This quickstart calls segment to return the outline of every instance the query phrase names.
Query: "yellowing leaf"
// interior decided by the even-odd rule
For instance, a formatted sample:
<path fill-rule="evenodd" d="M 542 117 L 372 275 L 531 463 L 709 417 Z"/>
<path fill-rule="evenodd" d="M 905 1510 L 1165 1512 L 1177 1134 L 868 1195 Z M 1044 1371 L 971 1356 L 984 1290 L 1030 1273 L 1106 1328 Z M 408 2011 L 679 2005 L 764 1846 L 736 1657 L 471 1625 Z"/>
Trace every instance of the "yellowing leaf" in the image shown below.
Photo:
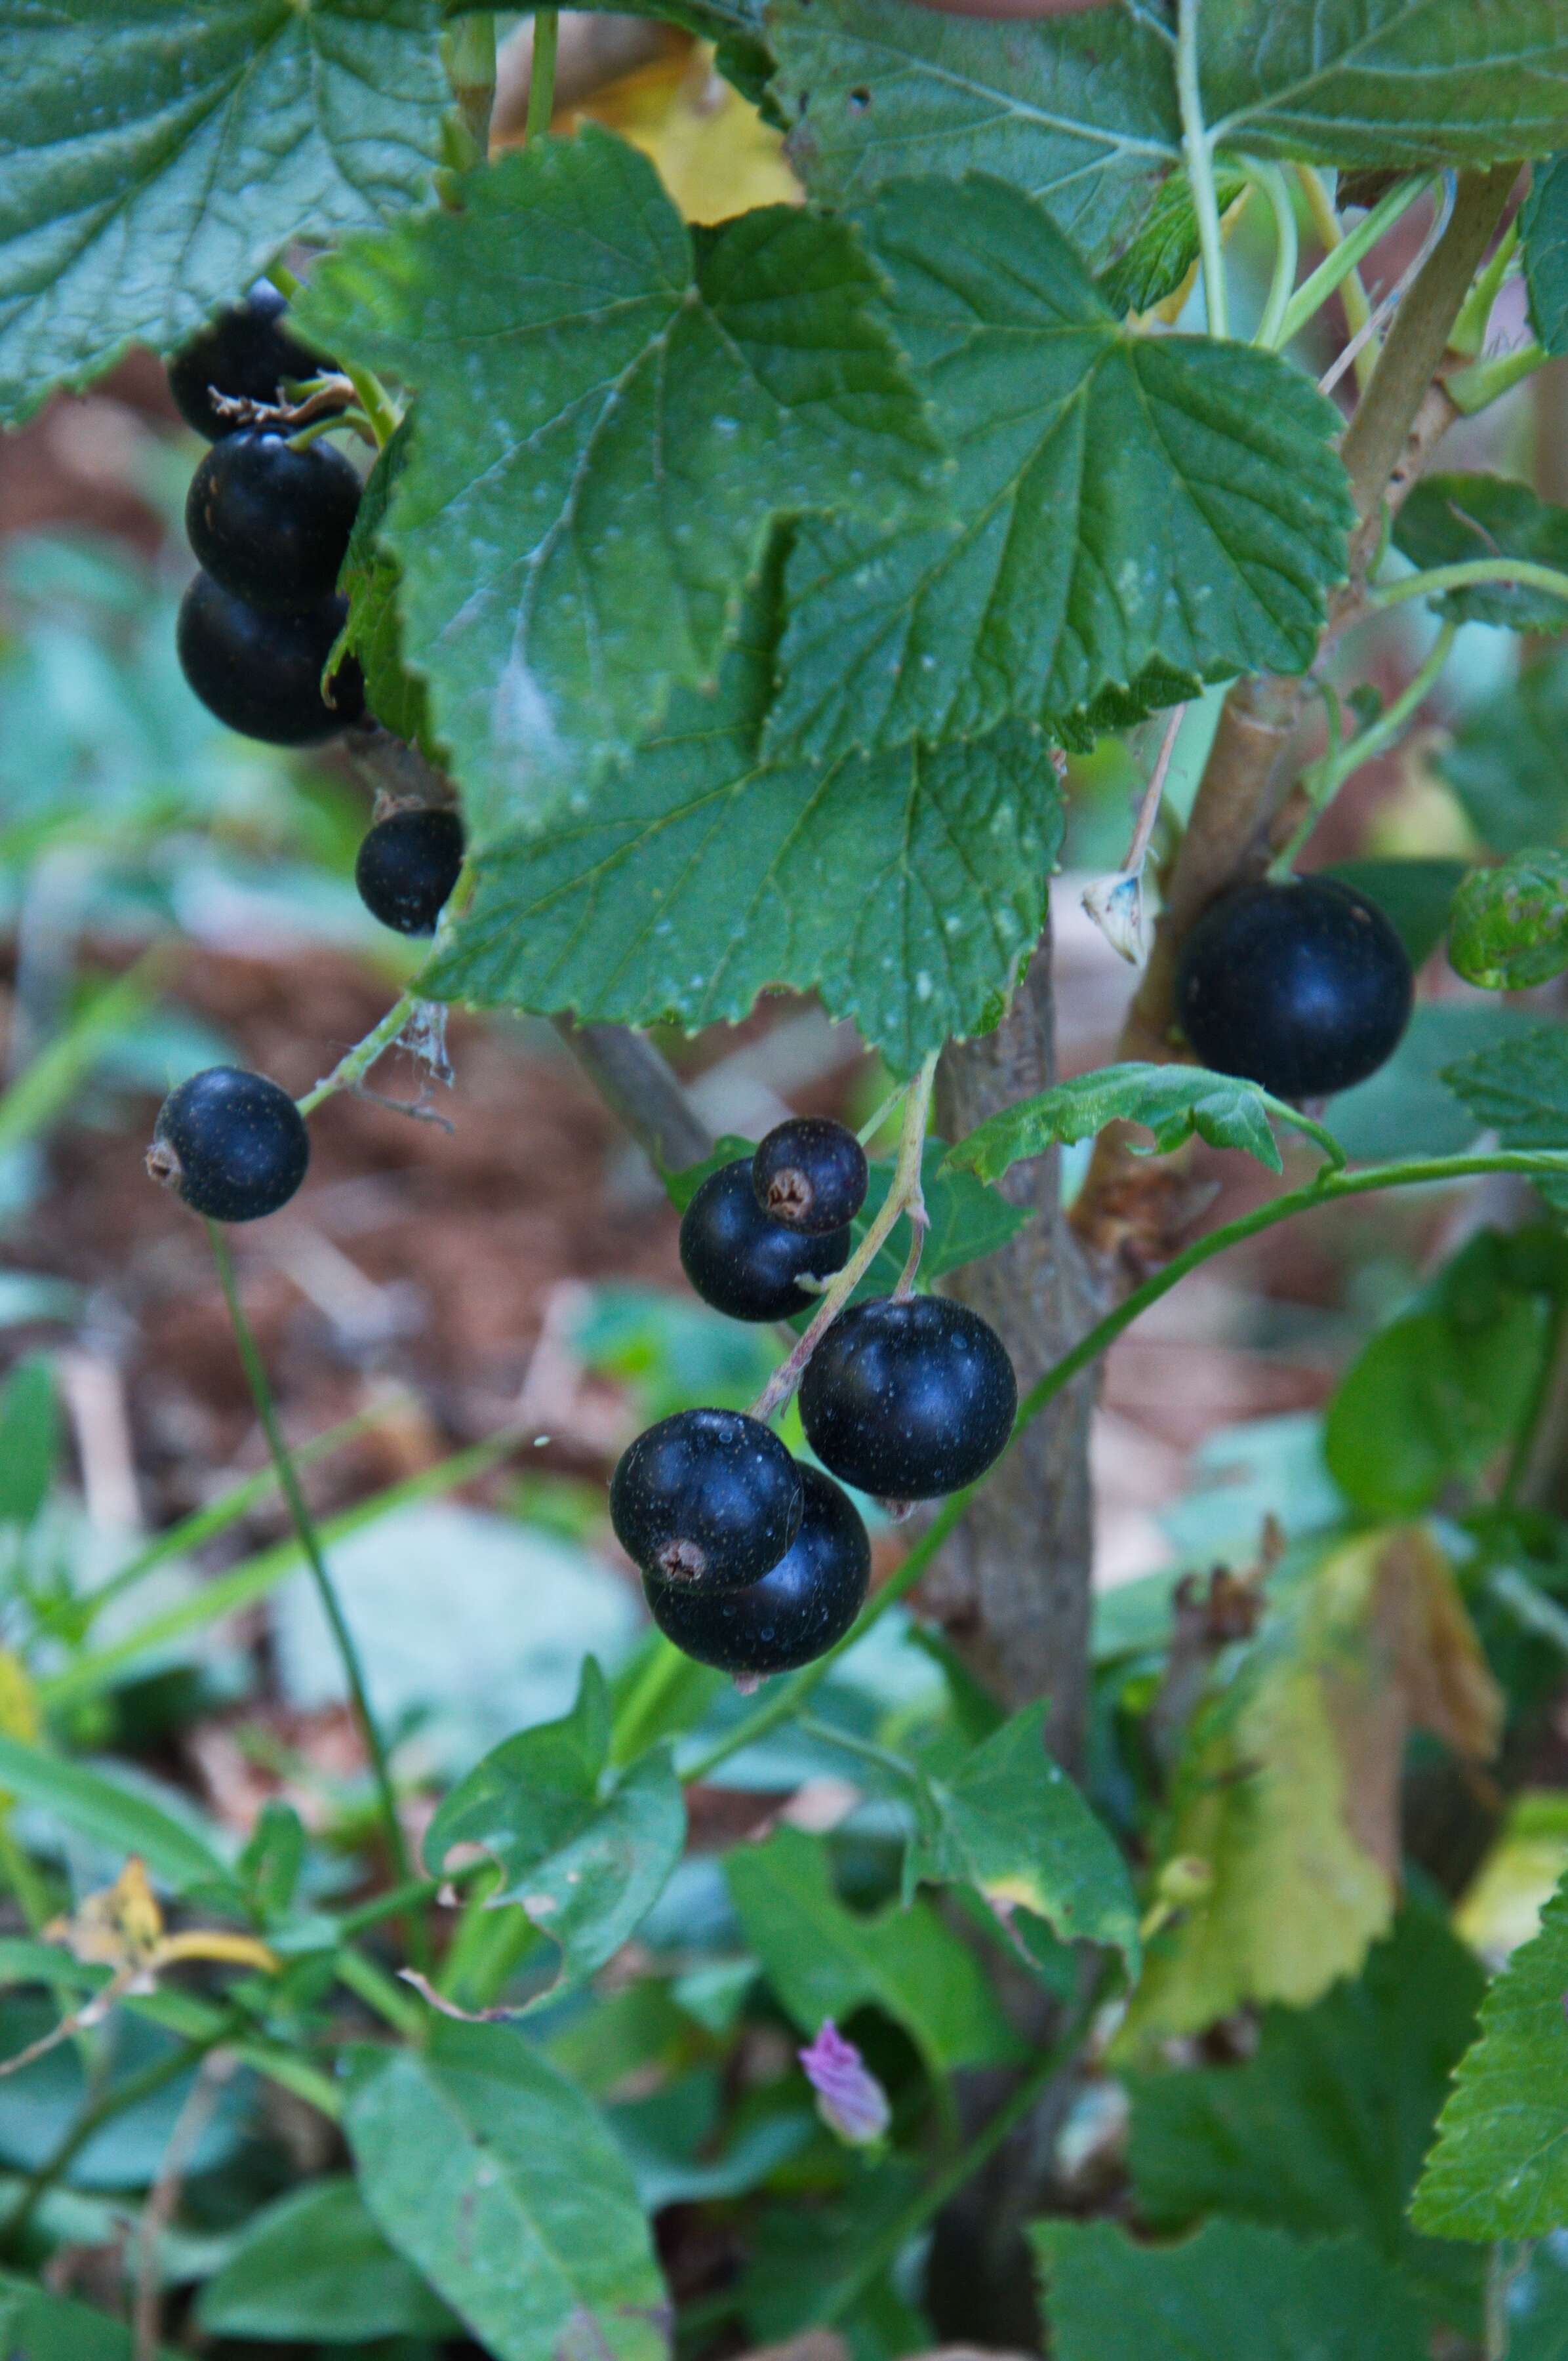
<path fill-rule="evenodd" d="M 1454 1909 L 1453 1925 L 1460 1937 L 1496 1967 L 1538 1932 L 1542 1909 L 1568 1868 L 1568 1797 L 1556 1791 L 1527 1791 L 1514 1799 L 1503 1828 Z"/>
<path fill-rule="evenodd" d="M 668 194 L 687 221 L 716 224 L 753 207 L 782 203 L 799 203 L 803 192 L 784 156 L 783 137 L 715 69 L 711 49 L 696 45 L 664 56 L 596 92 L 580 114 L 616 132 L 652 160 Z"/>
<path fill-rule="evenodd" d="M 1398 1776 L 1408 1732 L 1423 1728 L 1473 1760 L 1490 1755 L 1500 1733 L 1501 1704 L 1443 1555 L 1420 1528 L 1392 1528 L 1366 1534 L 1276 1580 L 1256 1637 L 1221 1659 L 1190 1727 L 1174 1783 L 1167 1851 L 1210 1863 L 1212 1889 L 1154 1942 L 1122 2037 L 1124 2047 L 1200 2028 L 1248 2000 L 1310 2004 L 1338 1977 L 1357 1972 L 1369 1944 L 1391 1924 L 1398 1862 Z"/>

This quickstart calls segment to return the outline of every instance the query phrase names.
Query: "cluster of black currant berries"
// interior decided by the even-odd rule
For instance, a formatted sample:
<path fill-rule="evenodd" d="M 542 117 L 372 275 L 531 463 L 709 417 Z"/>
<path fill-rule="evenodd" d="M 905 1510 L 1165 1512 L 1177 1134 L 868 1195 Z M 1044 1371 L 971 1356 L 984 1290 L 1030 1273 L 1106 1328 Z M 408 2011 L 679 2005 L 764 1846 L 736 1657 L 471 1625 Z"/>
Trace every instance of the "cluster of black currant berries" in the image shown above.
<path fill-rule="evenodd" d="M 999 1455 L 1011 1433 L 1018 1396 L 1012 1365 L 997 1334 L 970 1309 L 935 1295 L 872 1299 L 843 1311 L 816 1346 L 800 1385 L 805 1434 L 828 1474 L 794 1460 L 768 1426 L 741 1413 L 703 1407 L 667 1417 L 639 1436 L 616 1466 L 609 1496 L 616 1536 L 641 1571 L 651 1613 L 664 1634 L 694 1658 L 745 1679 L 792 1670 L 824 1653 L 850 1629 L 866 1595 L 871 1553 L 862 1520 L 834 1477 L 891 1503 L 935 1497 L 973 1482 Z M 683 1267 L 699 1296 L 729 1317 L 751 1322 L 776 1321 L 812 1309 L 818 1286 L 844 1267 L 870 1176 L 860 1141 L 836 1122 L 801 1117 L 779 1125 L 754 1151 L 709 1175 L 688 1203 L 679 1233 Z"/>
<path fill-rule="evenodd" d="M 224 408 L 225 401 L 286 408 L 285 383 L 316 377 L 326 366 L 285 329 L 283 298 L 264 285 L 183 347 L 168 372 L 180 412 L 212 445 L 193 476 L 185 512 L 189 541 L 202 566 L 182 601 L 176 635 L 187 682 L 215 717 L 241 734 L 284 746 L 319 743 L 365 715 L 360 667 L 346 656 L 323 694 L 323 675 L 347 613 L 336 587 L 358 507 L 361 481 L 346 457 L 318 438 L 298 445 L 287 421 L 247 425 Z M 148 1169 L 200 1214 L 231 1224 L 277 1212 L 298 1191 L 310 1159 L 307 1128 L 295 1101 L 269 1078 L 229 1066 L 197 1073 L 171 1093 L 157 1120 Z M 410 936 L 432 933 L 462 867 L 465 838 L 456 813 L 436 807 L 406 806 L 376 821 L 362 841 L 356 864 L 356 885 L 372 915 Z"/>

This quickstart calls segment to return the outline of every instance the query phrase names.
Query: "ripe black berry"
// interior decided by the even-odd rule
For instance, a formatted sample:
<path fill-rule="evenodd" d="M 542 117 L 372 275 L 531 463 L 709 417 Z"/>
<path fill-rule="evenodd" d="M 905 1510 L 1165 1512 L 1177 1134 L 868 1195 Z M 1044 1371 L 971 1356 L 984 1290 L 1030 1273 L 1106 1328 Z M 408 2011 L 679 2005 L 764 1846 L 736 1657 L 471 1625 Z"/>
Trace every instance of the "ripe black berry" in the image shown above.
<path fill-rule="evenodd" d="M 211 442 L 233 433 L 239 422 L 225 418 L 213 405 L 213 392 L 269 404 L 279 402 L 282 379 L 304 380 L 330 367 L 290 335 L 281 324 L 286 307 L 283 297 L 263 282 L 242 303 L 222 313 L 171 358 L 167 370 L 173 400 L 188 423 Z"/>
<path fill-rule="evenodd" d="M 333 705 L 327 704 L 321 686 L 322 670 L 346 616 L 346 602 L 334 597 L 295 610 L 263 610 L 232 596 L 203 572 L 194 578 L 181 605 L 176 635 L 181 665 L 191 688 L 220 720 L 241 734 L 280 745 L 319 742 L 360 718 L 364 706 L 362 676 L 352 657 L 340 665 L 333 683 Z"/>
<path fill-rule="evenodd" d="M 252 429 L 225 436 L 204 456 L 191 483 L 185 515 L 188 537 L 198 561 L 224 589 L 259 607 L 291 608 L 313 604 L 334 594 L 360 497 L 360 478 L 345 456 L 320 440 L 296 450 L 281 434 Z"/>
<path fill-rule="evenodd" d="M 657 1627 L 690 1657 L 734 1675 L 760 1677 L 795 1669 L 823 1654 L 850 1628 L 866 1596 L 871 1561 L 870 1545 L 862 1521 L 843 1491 L 816 1468 L 801 1466 L 804 1506 L 800 1531 L 792 1547 L 766 1575 L 743 1587 L 712 1592 L 648 1576 L 644 1592 Z"/>
<path fill-rule="evenodd" d="M 274 1213 L 294 1195 L 305 1175 L 309 1159 L 308 1129 L 293 1100 L 277 1083 L 263 1076 L 232 1067 L 215 1067 L 191 1077 L 170 1094 L 159 1112 L 146 1161 L 150 1175 L 173 1191 L 195 1212 L 226 1223 L 248 1221 Z"/>
<path fill-rule="evenodd" d="M 464 833 L 458 816 L 447 809 L 431 807 L 400 810 L 373 825 L 361 842 L 354 873 L 360 896 L 372 915 L 383 924 L 409 936 L 431 933 L 457 880 L 464 856 Z"/>
<path fill-rule="evenodd" d="M 768 1218 L 759 1208 L 753 1190 L 751 1159 L 741 1158 L 707 1177 L 690 1202 L 680 1224 L 679 1249 L 684 1268 L 695 1290 L 709 1305 L 736 1321 L 764 1322 L 783 1319 L 813 1307 L 817 1298 L 797 1284 L 803 1274 L 827 1279 L 843 1268 L 851 1246 L 848 1226 L 824 1236 L 807 1235 Z"/>
<path fill-rule="evenodd" d="M 832 1233 L 854 1219 L 865 1200 L 869 1178 L 866 1155 L 855 1135 L 840 1123 L 824 1118 L 803 1117 L 787 1120 L 767 1134 L 753 1154 L 751 1174 L 758 1205 L 772 1218 L 806 1235 Z"/>
<path fill-rule="evenodd" d="M 1213 1071 L 1250 1079 L 1282 1099 L 1310 1099 L 1350 1087 L 1373 1074 L 1398 1047 L 1411 1013 L 1413 988 L 1410 962 L 1395 930 L 1380 910 L 1358 893 L 1333 879 L 1312 877 L 1278 884 L 1258 882 L 1229 893 L 1205 912 L 1183 946 L 1176 999 L 1182 1027 L 1196 1056 Z"/>
<path fill-rule="evenodd" d="M 1009 1439 L 1017 1401 L 1015 1376 L 996 1332 L 972 1310 L 944 1298 L 927 1296 L 905 1300 L 877 1299 L 850 1308 L 828 1329 L 807 1366 L 798 1399 L 806 1434 L 818 1458 L 839 1478 L 883 1499 L 908 1500 L 948 1493 L 975 1480 L 997 1457 Z"/>
<path fill-rule="evenodd" d="M 738 1412 L 702 1407 L 669 1416 L 641 1434 L 620 1460 L 611 1480 L 609 1501 L 613 1528 L 623 1548 L 645 1574 L 696 1589 L 750 1585 L 775 1565 L 795 1541 L 801 1521 L 803 1496 L 800 1472 L 779 1439 L 760 1422 Z"/>

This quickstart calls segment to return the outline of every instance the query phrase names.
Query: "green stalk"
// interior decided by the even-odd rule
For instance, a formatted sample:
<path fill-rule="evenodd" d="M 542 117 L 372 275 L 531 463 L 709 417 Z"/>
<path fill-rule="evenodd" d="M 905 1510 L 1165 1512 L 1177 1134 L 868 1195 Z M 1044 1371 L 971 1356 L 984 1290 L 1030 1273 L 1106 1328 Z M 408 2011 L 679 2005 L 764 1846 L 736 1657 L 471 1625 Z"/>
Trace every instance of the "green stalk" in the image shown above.
<path fill-rule="evenodd" d="M 1500 1150 L 1431 1159 L 1408 1159 L 1353 1172 L 1324 1166 L 1311 1182 L 1263 1203 L 1189 1246 L 1102 1319 L 1038 1380 L 1020 1402 L 1011 1441 L 1148 1309 L 1194 1270 L 1234 1246 L 1297 1215 L 1340 1201 L 1396 1188 L 1473 1179 L 1498 1171 L 1535 1178 L 1568 1179 L 1568 1151 Z M 962 1517 L 978 1486 L 948 1496 L 927 1530 L 862 1611 L 855 1625 L 832 1649 L 778 1686 L 775 1691 L 681 1773 L 686 1784 L 707 1780 L 720 1765 L 766 1736 L 798 1711 L 836 1663 L 912 1588 Z"/>
<path fill-rule="evenodd" d="M 497 48 L 494 15 L 488 11 L 477 11 L 460 18 L 448 38 L 447 72 L 464 129 L 472 145 L 474 163 L 481 163 L 488 158 L 496 80 Z"/>
<path fill-rule="evenodd" d="M 1504 557 L 1468 561 L 1418 572 L 1393 583 L 1376 586 L 1367 592 L 1367 604 L 1380 610 L 1416 598 L 1437 595 L 1449 590 L 1488 584 L 1513 585 L 1539 589 L 1568 602 L 1568 573 L 1521 559 Z"/>
<path fill-rule="evenodd" d="M 1208 332 L 1212 338 L 1223 339 L 1229 335 L 1228 304 L 1219 209 L 1212 166 L 1212 147 L 1202 115 L 1198 41 L 1200 0 L 1179 0 L 1177 54 L 1177 84 L 1182 127 L 1184 156 L 1196 214 L 1202 266 Z"/>
<path fill-rule="evenodd" d="M 1276 234 L 1275 261 L 1268 298 L 1254 340 L 1255 345 L 1271 350 L 1278 349 L 1281 325 L 1293 291 L 1299 254 L 1299 228 L 1295 210 L 1282 170 L 1276 164 L 1248 160 L 1248 174 L 1263 191 L 1272 211 Z"/>
<path fill-rule="evenodd" d="M 375 1962 L 345 1943 L 336 1953 L 334 1970 L 339 1981 L 404 2039 L 419 2045 L 423 2040 L 430 2022 L 426 2008 Z"/>
<path fill-rule="evenodd" d="M 279 1423 L 270 1386 L 239 1296 L 227 1243 L 221 1227 L 208 1220 L 207 1230 L 242 1364 L 297 1536 L 314 1581 L 320 1602 L 333 1636 L 372 1769 L 385 1842 L 396 1879 L 401 1884 L 411 1879 L 411 1866 L 399 1816 L 386 1748 L 369 1702 L 357 1650 L 327 1568 L 318 1535 Z M 422 1919 L 411 1919 L 411 1947 L 422 1966 L 428 1956 Z"/>
<path fill-rule="evenodd" d="M 554 92 L 560 13 L 554 7 L 536 9 L 533 21 L 533 44 L 525 127 L 525 140 L 531 142 L 548 132 L 554 110 Z"/>
<path fill-rule="evenodd" d="M 1518 350 L 1477 359 L 1465 368 L 1453 372 L 1443 381 L 1445 390 L 1462 414 L 1472 415 L 1485 409 L 1543 366 L 1552 357 L 1541 345 L 1532 342 Z"/>
<path fill-rule="evenodd" d="M 1435 176 L 1428 172 L 1395 185 L 1352 232 L 1343 233 L 1319 181 L 1315 194 L 1303 171 L 1300 176 L 1320 233 L 1330 248 L 1323 260 L 1288 301 L 1279 325 L 1276 348 L 1284 349 L 1341 286 L 1345 285 L 1345 314 L 1353 335 L 1360 331 L 1370 315 L 1370 306 L 1355 275 L 1358 264 L 1399 217 L 1433 185 Z"/>
<path fill-rule="evenodd" d="M 1448 621 L 1440 631 L 1431 650 L 1402 693 L 1377 719 L 1343 746 L 1337 745 L 1302 775 L 1310 807 L 1270 866 L 1270 874 L 1278 879 L 1288 877 L 1310 834 L 1335 795 L 1355 770 L 1393 742 L 1443 672 L 1458 627 Z"/>

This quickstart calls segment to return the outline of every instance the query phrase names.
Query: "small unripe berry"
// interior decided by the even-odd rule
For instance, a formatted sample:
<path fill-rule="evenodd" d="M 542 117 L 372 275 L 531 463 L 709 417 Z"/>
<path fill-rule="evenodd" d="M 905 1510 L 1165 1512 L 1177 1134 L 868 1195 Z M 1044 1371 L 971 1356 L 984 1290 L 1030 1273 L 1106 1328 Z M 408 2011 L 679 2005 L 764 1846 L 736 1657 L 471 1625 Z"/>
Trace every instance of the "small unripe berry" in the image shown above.
<path fill-rule="evenodd" d="M 872 1561 L 864 1523 L 842 1490 L 816 1468 L 802 1464 L 803 1513 L 796 1540 L 776 1565 L 756 1581 L 740 1587 L 714 1591 L 647 1576 L 643 1585 L 651 1612 L 663 1634 L 693 1659 L 739 1677 L 761 1677 L 798 1668 L 827 1652 L 850 1628 L 865 1598 Z"/>
<path fill-rule="evenodd" d="M 269 1078 L 233 1067 L 215 1067 L 191 1077 L 170 1094 L 159 1112 L 146 1161 L 148 1172 L 199 1213 L 227 1224 L 254 1220 L 276 1212 L 294 1195 L 305 1176 L 309 1159 L 308 1130 L 294 1100 Z"/>
<path fill-rule="evenodd" d="M 781 1559 L 799 1531 L 803 1499 L 800 1472 L 779 1439 L 759 1422 L 738 1412 L 701 1407 L 667 1417 L 640 1435 L 622 1456 L 612 1476 L 609 1500 L 612 1526 L 622 1547 L 645 1575 L 690 1587 L 716 1588 L 753 1583 Z"/>
<path fill-rule="evenodd" d="M 865 1201 L 869 1178 L 868 1161 L 859 1139 L 845 1126 L 830 1119 L 798 1116 L 775 1126 L 758 1146 L 752 1160 L 752 1180 L 759 1207 L 773 1219 L 802 1232 L 816 1235 L 834 1232 L 852 1221 Z"/>
<path fill-rule="evenodd" d="M 729 1318 L 749 1323 L 782 1320 L 814 1307 L 817 1297 L 798 1284 L 803 1275 L 826 1279 L 843 1268 L 851 1247 L 849 1227 L 820 1236 L 805 1234 L 769 1218 L 760 1210 L 753 1189 L 751 1159 L 742 1157 L 707 1177 L 692 1199 L 680 1224 L 679 1250 L 687 1279 L 702 1300 Z"/>

